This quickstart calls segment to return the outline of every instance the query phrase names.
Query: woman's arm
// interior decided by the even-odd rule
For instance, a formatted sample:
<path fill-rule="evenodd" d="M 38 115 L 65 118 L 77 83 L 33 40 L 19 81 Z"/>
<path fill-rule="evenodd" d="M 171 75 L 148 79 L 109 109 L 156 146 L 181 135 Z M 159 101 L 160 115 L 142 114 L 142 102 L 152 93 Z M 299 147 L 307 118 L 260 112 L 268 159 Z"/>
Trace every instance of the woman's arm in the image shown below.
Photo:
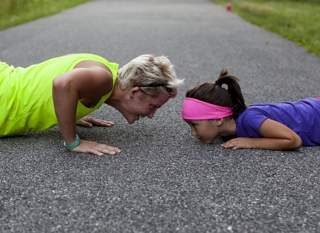
<path fill-rule="evenodd" d="M 298 148 L 302 146 L 302 141 L 300 137 L 296 133 L 286 126 L 276 121 L 270 119 L 266 119 L 262 124 L 259 130 L 260 133 L 263 138 L 238 138 L 232 139 L 223 144 L 223 147 L 228 148 L 236 149 L 247 148 L 268 149 L 273 150 L 293 150 Z"/>
<path fill-rule="evenodd" d="M 78 68 L 64 74 L 54 79 L 53 84 L 53 98 L 55 110 L 57 117 L 60 130 L 63 137 L 66 143 L 73 143 L 76 137 L 76 111 L 78 99 L 86 103 L 92 103 L 96 102 L 106 93 L 112 89 L 112 76 L 109 71 L 100 67 L 91 67 L 89 68 Z M 99 144 L 87 141 L 81 140 L 81 144 L 74 151 L 96 153 L 94 154 L 108 153 L 110 148 L 102 147 L 103 144 Z"/>

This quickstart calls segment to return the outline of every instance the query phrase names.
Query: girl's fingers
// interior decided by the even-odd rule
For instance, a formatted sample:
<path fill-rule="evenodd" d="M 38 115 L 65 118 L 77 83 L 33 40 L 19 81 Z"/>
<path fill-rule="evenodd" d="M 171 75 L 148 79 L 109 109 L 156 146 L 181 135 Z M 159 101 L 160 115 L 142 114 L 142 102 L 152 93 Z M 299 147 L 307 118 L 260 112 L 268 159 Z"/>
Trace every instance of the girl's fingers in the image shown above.
<path fill-rule="evenodd" d="M 221 145 L 225 148 L 231 148 L 235 149 L 236 146 L 233 144 L 229 143 L 225 143 Z"/>
<path fill-rule="evenodd" d="M 229 148 L 230 146 L 230 144 L 228 143 L 224 143 L 221 145 L 225 148 Z"/>
<path fill-rule="evenodd" d="M 228 143 L 227 145 L 226 143 L 222 145 L 224 148 L 236 150 L 242 148 L 240 146 L 232 143 Z"/>

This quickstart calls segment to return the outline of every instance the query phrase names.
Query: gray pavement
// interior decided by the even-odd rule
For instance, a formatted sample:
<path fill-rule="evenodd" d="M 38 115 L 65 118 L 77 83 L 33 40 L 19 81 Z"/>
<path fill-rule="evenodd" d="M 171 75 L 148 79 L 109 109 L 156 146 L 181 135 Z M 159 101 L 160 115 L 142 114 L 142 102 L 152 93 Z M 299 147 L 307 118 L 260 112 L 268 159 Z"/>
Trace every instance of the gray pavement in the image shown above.
<path fill-rule="evenodd" d="M 294 152 L 279 152 L 256 150 L 223 150 L 220 145 L 202 145 L 192 138 L 188 126 L 179 119 L 180 107 L 185 91 L 196 83 L 215 79 L 222 68 L 227 68 L 241 78 L 241 83 L 247 103 L 287 100 L 319 95 L 320 60 L 294 44 L 250 24 L 227 12 L 221 7 L 204 0 L 96 0 L 55 15 L 0 32 L 0 59 L 15 65 L 26 66 L 47 58 L 73 52 L 91 52 L 100 54 L 123 65 L 132 58 L 143 53 L 167 54 L 175 65 L 178 76 L 185 79 L 185 84 L 181 89 L 179 96 L 160 109 L 153 120 L 145 120 L 129 126 L 119 113 L 106 106 L 93 115 L 116 121 L 115 126 L 107 129 L 99 128 L 90 129 L 78 128 L 82 138 L 94 139 L 121 147 L 123 151 L 119 156 L 100 157 L 67 153 L 62 146 L 58 130 L 54 128 L 45 133 L 0 139 L 0 232 L 206 232 L 320 232 L 320 172 L 320 147 L 304 148 Z"/>

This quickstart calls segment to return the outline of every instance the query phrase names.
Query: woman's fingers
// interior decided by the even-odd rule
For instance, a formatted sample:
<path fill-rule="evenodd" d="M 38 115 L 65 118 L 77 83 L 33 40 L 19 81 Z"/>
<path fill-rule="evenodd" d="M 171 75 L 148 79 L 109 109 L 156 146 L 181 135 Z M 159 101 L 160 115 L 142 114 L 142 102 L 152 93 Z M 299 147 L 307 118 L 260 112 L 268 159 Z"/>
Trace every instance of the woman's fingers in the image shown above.
<path fill-rule="evenodd" d="M 114 125 L 115 124 L 111 121 L 96 118 L 89 116 L 87 116 L 82 118 L 76 123 L 78 124 L 86 127 L 99 126 L 106 127 L 110 127 Z"/>
<path fill-rule="evenodd" d="M 100 156 L 105 154 L 114 155 L 115 155 L 121 152 L 122 151 L 118 148 L 113 146 L 107 145 L 85 140 L 81 140 L 81 144 L 72 151 L 78 152 L 89 153 L 91 153 Z"/>
<path fill-rule="evenodd" d="M 100 119 L 95 119 L 95 118 L 91 121 L 94 125 L 99 126 L 110 127 L 114 125 L 115 124 L 111 121 L 104 120 Z"/>
<path fill-rule="evenodd" d="M 114 155 L 119 153 L 122 151 L 119 148 L 104 144 L 99 144 L 99 152 L 106 154 Z"/>
<path fill-rule="evenodd" d="M 120 153 L 120 151 L 112 149 L 94 149 L 96 150 L 92 150 L 92 152 L 89 152 L 100 156 L 106 154 L 111 155 L 115 155 Z"/>
<path fill-rule="evenodd" d="M 85 120 L 85 119 L 81 119 L 77 121 L 77 125 L 83 126 L 86 127 L 91 127 L 89 128 L 93 127 L 93 124 L 90 122 Z"/>
<path fill-rule="evenodd" d="M 102 156 L 103 154 L 103 153 L 93 149 L 90 149 L 86 152 L 89 153 L 99 156 Z"/>

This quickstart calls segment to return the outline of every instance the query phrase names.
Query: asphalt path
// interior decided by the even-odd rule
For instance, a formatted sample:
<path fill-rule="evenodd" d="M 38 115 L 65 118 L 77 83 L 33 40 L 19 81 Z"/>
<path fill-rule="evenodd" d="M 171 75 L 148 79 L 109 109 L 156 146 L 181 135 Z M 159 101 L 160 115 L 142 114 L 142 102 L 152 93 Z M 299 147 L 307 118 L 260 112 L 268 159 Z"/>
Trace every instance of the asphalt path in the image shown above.
<path fill-rule="evenodd" d="M 167 55 L 175 65 L 178 76 L 186 80 L 177 98 L 167 103 L 152 120 L 143 120 L 133 125 L 128 125 L 119 113 L 107 106 L 99 110 L 93 115 L 116 122 L 113 128 L 78 129 L 81 137 L 119 146 L 122 150 L 121 155 L 99 157 L 86 154 L 76 154 L 65 152 L 57 127 L 44 133 L 0 139 L 0 232 L 196 232 L 320 232 L 320 171 L 320 147 L 305 148 L 292 152 L 278 152 L 258 150 L 223 150 L 218 142 L 213 145 L 203 145 L 192 138 L 188 126 L 179 119 L 180 107 L 185 91 L 195 84 L 215 79 L 222 68 L 227 68 L 241 79 L 241 84 L 247 103 L 292 100 L 309 96 L 319 95 L 320 59 L 305 52 L 303 48 L 248 23 L 221 7 L 204 0 L 96 0 L 55 15 L 12 28 L 0 32 L 0 59 L 17 66 L 26 66 L 54 56 L 77 52 L 97 53 L 122 65 L 134 57 L 146 53 Z"/>

